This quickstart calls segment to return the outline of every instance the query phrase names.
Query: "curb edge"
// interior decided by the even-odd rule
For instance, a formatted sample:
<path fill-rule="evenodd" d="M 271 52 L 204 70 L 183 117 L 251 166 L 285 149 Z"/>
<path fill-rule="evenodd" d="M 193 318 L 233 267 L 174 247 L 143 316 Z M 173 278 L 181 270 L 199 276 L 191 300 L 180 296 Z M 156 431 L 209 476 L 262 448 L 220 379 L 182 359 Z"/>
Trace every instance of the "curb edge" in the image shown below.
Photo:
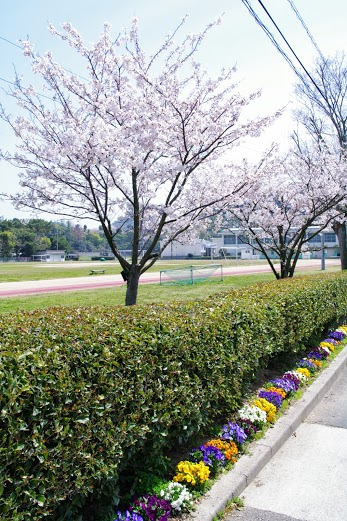
<path fill-rule="evenodd" d="M 218 479 L 207 493 L 200 500 L 196 508 L 190 515 L 187 521 L 212 521 L 214 517 L 225 508 L 226 503 L 242 493 L 305 419 L 328 391 L 341 374 L 347 363 L 347 345 L 318 376 L 314 381 L 305 391 L 302 397 L 291 405 L 277 421 L 274 425 L 267 430 L 263 438 L 250 444 L 248 454 L 242 455 L 233 468 Z"/>

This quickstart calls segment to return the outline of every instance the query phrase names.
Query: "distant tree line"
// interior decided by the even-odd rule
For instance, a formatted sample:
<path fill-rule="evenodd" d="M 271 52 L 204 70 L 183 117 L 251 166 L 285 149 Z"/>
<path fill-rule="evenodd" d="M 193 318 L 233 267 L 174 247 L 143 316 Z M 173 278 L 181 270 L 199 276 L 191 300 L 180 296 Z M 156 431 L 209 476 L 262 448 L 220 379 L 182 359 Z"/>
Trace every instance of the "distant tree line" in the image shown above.
<path fill-rule="evenodd" d="M 57 222 L 38 219 L 34 219 L 24 220 L 15 218 L 13 219 L 5 219 L 0 216 L 0 257 L 29 257 L 41 250 L 52 249 L 64 250 L 66 253 L 100 251 L 109 251 L 109 247 L 102 230 L 98 229 L 91 230 L 85 225 L 71 223 L 70 221 L 61 221 Z M 132 240 L 132 231 L 127 231 L 118 235 L 120 248 L 125 249 L 130 249 Z"/>

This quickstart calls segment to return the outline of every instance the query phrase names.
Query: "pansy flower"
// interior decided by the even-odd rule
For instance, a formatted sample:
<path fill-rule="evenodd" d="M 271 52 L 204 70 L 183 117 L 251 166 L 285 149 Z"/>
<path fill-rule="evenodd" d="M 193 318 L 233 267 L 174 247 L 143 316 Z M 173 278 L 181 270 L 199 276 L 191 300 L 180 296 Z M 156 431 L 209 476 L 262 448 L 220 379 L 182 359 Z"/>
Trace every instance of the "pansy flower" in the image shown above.
<path fill-rule="evenodd" d="M 233 440 L 239 447 L 246 441 L 247 437 L 247 436 L 244 430 L 236 423 L 232 422 L 228 422 L 228 424 L 224 425 L 222 428 L 221 438 L 224 440 Z"/>
<path fill-rule="evenodd" d="M 277 410 L 281 407 L 283 399 L 277 392 L 274 392 L 265 390 L 261 390 L 258 394 L 259 398 L 261 398 L 265 399 L 270 403 L 271 403 L 275 406 Z"/>

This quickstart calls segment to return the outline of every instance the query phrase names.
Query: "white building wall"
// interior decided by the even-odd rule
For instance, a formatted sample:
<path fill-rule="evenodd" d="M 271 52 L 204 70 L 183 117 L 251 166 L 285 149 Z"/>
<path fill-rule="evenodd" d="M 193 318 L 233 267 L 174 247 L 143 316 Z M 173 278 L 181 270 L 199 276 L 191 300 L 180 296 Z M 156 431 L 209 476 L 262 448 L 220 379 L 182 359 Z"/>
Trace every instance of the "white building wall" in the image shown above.
<path fill-rule="evenodd" d="M 44 262 L 50 262 L 54 263 L 61 262 L 65 262 L 65 251 L 63 250 L 41 250 L 43 251 L 38 251 L 37 254 L 33 255 L 32 258 L 33 261 Z"/>
<path fill-rule="evenodd" d="M 337 257 L 339 249 L 337 238 L 332 229 L 327 228 L 317 236 L 313 238 L 313 240 L 304 244 L 304 248 L 302 255 L 306 258 L 322 258 L 322 233 L 324 234 L 323 239 L 325 255 L 328 257 Z M 220 245 L 217 251 L 221 248 L 230 249 L 230 251 L 236 248 L 241 252 L 241 258 L 247 258 L 248 252 L 243 251 L 243 248 L 252 248 L 238 239 L 238 235 L 242 235 L 242 231 L 236 227 L 227 231 L 221 232 L 221 237 L 212 239 L 214 243 Z M 252 254 L 258 256 L 262 257 L 261 253 L 254 249 L 253 250 Z M 313 226 L 308 229 L 308 233 L 312 233 L 315 231 L 315 227 Z M 231 235 L 235 235 L 235 242 L 230 240 Z M 275 256 L 271 251 L 271 258 Z"/>
<path fill-rule="evenodd" d="M 182 244 L 176 241 L 174 241 L 166 247 L 163 251 L 161 255 L 162 258 L 181 257 L 186 257 L 191 255 L 195 257 L 199 257 L 199 256 L 203 255 L 204 249 L 204 241 L 200 240 L 190 244 Z"/>

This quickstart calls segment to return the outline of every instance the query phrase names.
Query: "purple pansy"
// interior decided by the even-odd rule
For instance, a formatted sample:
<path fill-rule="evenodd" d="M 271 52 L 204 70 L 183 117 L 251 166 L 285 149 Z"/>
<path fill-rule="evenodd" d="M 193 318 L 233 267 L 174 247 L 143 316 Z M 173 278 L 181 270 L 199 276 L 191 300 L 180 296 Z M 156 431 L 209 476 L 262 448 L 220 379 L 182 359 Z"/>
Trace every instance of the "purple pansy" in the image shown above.
<path fill-rule="evenodd" d="M 113 520 L 116 521 L 143 521 L 143 517 L 138 514 L 135 512 L 130 512 L 127 510 L 123 513 L 119 511 L 116 513 L 117 517 Z"/>
<path fill-rule="evenodd" d="M 258 429 L 257 428 L 253 423 L 251 420 L 247 419 L 238 418 L 237 417 L 236 422 L 244 431 L 247 437 L 247 439 L 253 439 Z"/>
<path fill-rule="evenodd" d="M 317 368 L 314 363 L 309 360 L 305 359 L 301 359 L 297 364 L 297 367 L 300 368 L 304 368 L 308 369 L 311 373 L 313 373 L 317 371 Z"/>
<path fill-rule="evenodd" d="M 326 358 L 328 355 L 329 354 L 325 351 L 319 348 L 314 348 L 314 350 L 309 352 L 307 355 L 307 358 L 312 359 L 318 360 L 322 360 Z"/>
<path fill-rule="evenodd" d="M 333 338 L 324 338 L 326 339 L 322 340 L 322 342 L 325 342 L 333 344 L 334 346 L 338 345 L 338 341 Z"/>
<path fill-rule="evenodd" d="M 291 379 L 286 378 L 282 377 L 284 378 L 277 378 L 273 380 L 270 381 L 270 384 L 275 387 L 283 389 L 285 392 L 287 394 L 295 392 L 297 388 L 295 384 Z"/>
<path fill-rule="evenodd" d="M 222 431 L 221 438 L 224 440 L 231 440 L 235 442 L 236 444 L 241 445 L 246 441 L 247 437 L 247 436 L 243 428 L 238 425 L 238 424 L 233 422 L 229 422 L 229 423 L 225 425 L 222 427 Z"/>
<path fill-rule="evenodd" d="M 344 339 L 344 334 L 342 332 L 338 331 L 332 331 L 328 333 L 329 338 L 334 339 L 338 341 L 340 341 Z"/>
<path fill-rule="evenodd" d="M 149 521 L 168 521 L 172 510 L 171 504 L 167 500 L 158 498 L 155 494 L 153 495 L 146 495 L 141 498 L 134 501 L 133 508 L 134 511 L 144 516 Z"/>
<path fill-rule="evenodd" d="M 203 461 L 204 464 L 210 467 L 216 472 L 220 465 L 225 465 L 226 460 L 225 456 L 221 450 L 213 446 L 209 446 L 201 445 L 198 449 L 193 449 L 190 453 L 191 458 L 195 462 Z"/>
<path fill-rule="evenodd" d="M 258 394 L 259 398 L 263 398 L 274 405 L 275 405 L 276 409 L 278 409 L 281 407 L 283 399 L 278 393 L 271 391 L 261 390 Z"/>
<path fill-rule="evenodd" d="M 298 377 L 293 374 L 289 372 L 288 372 L 283 375 L 283 379 L 286 379 L 292 381 L 295 385 L 296 390 L 298 389 L 300 385 L 300 381 Z"/>

